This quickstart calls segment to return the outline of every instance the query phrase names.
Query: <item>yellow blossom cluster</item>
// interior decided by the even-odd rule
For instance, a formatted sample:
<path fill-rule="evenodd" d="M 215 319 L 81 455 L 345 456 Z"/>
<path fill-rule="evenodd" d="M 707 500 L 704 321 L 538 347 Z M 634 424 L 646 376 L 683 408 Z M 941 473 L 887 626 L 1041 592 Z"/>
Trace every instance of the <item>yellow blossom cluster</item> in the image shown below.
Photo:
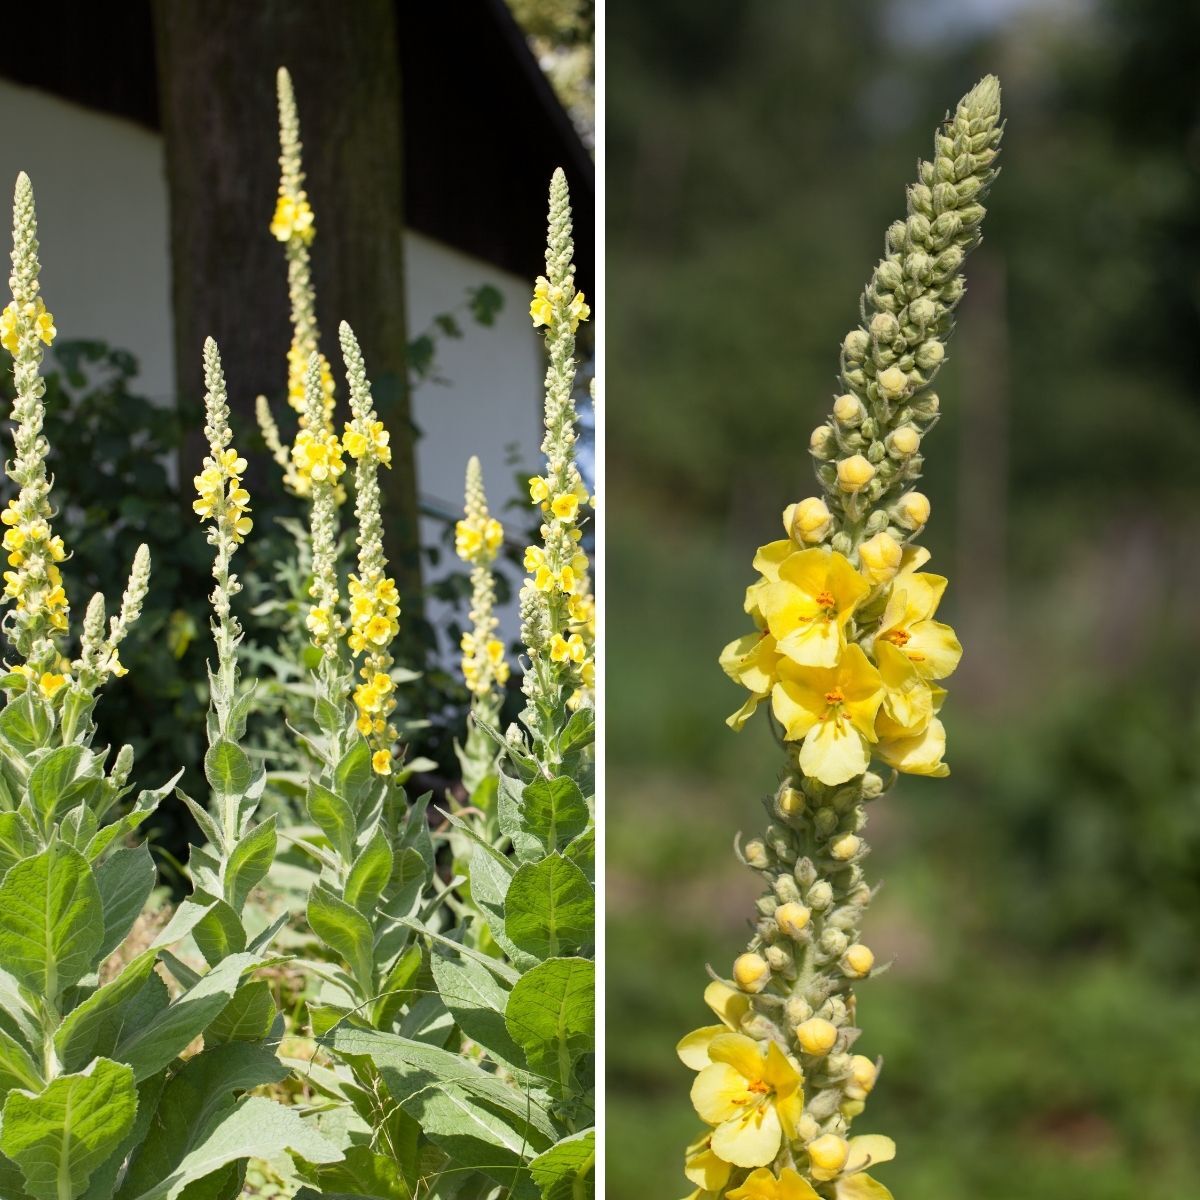
<path fill-rule="evenodd" d="M 0 313 L 0 345 L 14 356 L 18 353 L 19 343 L 18 336 L 19 318 L 23 317 L 39 340 L 46 346 L 51 345 L 57 333 L 52 314 L 47 310 L 44 302 L 40 296 L 20 307 L 14 299 Z"/>
<path fill-rule="evenodd" d="M 276 208 L 269 228 L 273 236 L 281 242 L 286 243 L 295 237 L 306 245 L 311 243 L 315 234 L 314 214 L 304 192 L 300 191 L 298 195 L 289 195 L 281 194 L 278 198 Z"/>
<path fill-rule="evenodd" d="M 292 449 L 292 463 L 297 476 L 310 490 L 313 481 L 336 485 L 346 468 L 342 455 L 342 446 L 336 434 L 323 429 L 302 428 L 298 434 Z"/>
<path fill-rule="evenodd" d="M 917 570 L 929 559 L 928 551 L 891 541 L 882 554 L 860 552 L 860 569 L 832 548 L 806 545 L 796 514 L 822 502 L 805 500 L 785 511 L 784 522 L 792 537 L 760 547 L 754 562 L 760 578 L 747 589 L 745 607 L 758 629 L 731 642 L 721 654 L 722 669 L 751 693 L 728 723 L 738 729 L 767 699 L 787 741 L 801 744 L 798 763 L 805 774 L 831 787 L 865 773 L 873 756 L 901 772 L 939 776 L 947 774 L 944 728 L 936 716 L 946 692 L 936 683 L 954 672 L 962 653 L 953 629 L 934 618 L 947 582 L 945 578 Z"/>
<path fill-rule="evenodd" d="M 191 506 L 202 521 L 223 522 L 234 544 L 241 544 L 254 525 L 248 515 L 250 495 L 242 485 L 242 476 L 247 468 L 247 461 L 231 447 L 217 450 L 204 459 L 202 471 L 192 480 L 198 496 Z"/>
<path fill-rule="evenodd" d="M 585 300 L 584 294 L 550 282 L 545 276 L 538 276 L 529 310 L 535 328 L 540 327 L 552 327 L 557 322 L 568 324 L 572 335 L 576 332 L 580 323 L 589 319 L 591 311 Z"/>
<path fill-rule="evenodd" d="M 58 565 L 66 556 L 65 546 L 60 536 L 52 534 L 47 520 L 41 515 L 30 517 L 18 497 L 11 500 L 0 515 L 0 520 L 6 527 L 2 544 L 7 553 L 7 563 L 14 569 L 3 572 L 5 584 L 4 594 L 7 599 L 15 601 L 17 612 L 24 614 L 41 613 L 53 631 L 64 632 L 68 629 L 69 606 Z"/>

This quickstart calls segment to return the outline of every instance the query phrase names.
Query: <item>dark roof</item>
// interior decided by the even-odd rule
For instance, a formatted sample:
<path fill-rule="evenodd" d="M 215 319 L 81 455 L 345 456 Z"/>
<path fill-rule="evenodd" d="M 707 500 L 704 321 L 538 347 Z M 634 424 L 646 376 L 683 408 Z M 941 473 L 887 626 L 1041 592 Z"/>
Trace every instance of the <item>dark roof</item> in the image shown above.
<path fill-rule="evenodd" d="M 542 271 L 547 187 L 554 166 L 566 170 L 577 216 L 576 244 L 580 286 L 591 292 L 595 248 L 594 213 L 595 165 L 541 70 L 504 0 L 457 0 L 453 3 L 415 3 L 397 0 L 396 15 L 403 107 L 406 225 L 526 278 Z M 6 15 L 4 45 L 0 52 L 0 76 L 157 130 L 159 123 L 154 34 L 150 0 L 129 0 L 120 4 L 47 3 L 17 7 Z"/>

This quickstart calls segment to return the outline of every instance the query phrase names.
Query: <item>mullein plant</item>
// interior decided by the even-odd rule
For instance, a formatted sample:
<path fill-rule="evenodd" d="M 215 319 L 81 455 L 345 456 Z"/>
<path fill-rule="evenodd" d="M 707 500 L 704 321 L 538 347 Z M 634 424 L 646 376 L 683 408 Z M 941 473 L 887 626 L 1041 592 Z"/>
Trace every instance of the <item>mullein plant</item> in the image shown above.
<path fill-rule="evenodd" d="M 8 1200 L 169 1200 L 185 1192 L 230 1200 L 240 1189 L 241 1164 L 252 1152 L 293 1150 L 326 1161 L 339 1152 L 291 1113 L 264 1100 L 239 1096 L 245 1089 L 282 1073 L 278 1064 L 264 1075 L 257 1036 L 247 1038 L 241 981 L 256 961 L 252 955 L 232 955 L 201 976 L 166 952 L 164 941 L 138 952 L 120 953 L 156 883 L 149 848 L 129 841 L 175 784 L 140 793 L 131 806 L 117 807 L 131 789 L 132 751 L 123 746 L 109 767 L 107 748 L 95 748 L 92 711 L 103 683 L 124 673 L 117 650 L 138 616 L 149 585 L 149 556 L 139 549 L 119 613 L 106 623 L 103 597 L 95 596 L 85 612 L 78 658 L 69 663 L 62 647 L 69 632 L 68 607 L 57 565 L 67 553 L 54 533 L 43 424 L 42 348 L 56 333 L 39 291 L 35 210 L 29 179 L 20 175 L 15 196 L 12 301 L 0 318 L 0 340 L 14 358 L 16 455 L 9 469 L 21 489 L 4 514 L 9 562 L 4 627 L 17 658 L 0 682 L 6 700 L 0 716 L 0 1120 L 0 1193 Z M 201 1035 L 205 1050 L 185 1060 L 181 1057 Z M 160 964 L 175 977 L 173 990 L 155 968 Z"/>
<path fill-rule="evenodd" d="M 887 790 L 900 772 L 944 777 L 945 731 L 937 716 L 962 650 L 952 630 L 935 616 L 947 579 L 921 570 L 930 555 L 915 543 L 930 516 L 929 500 L 912 486 L 921 475 L 921 442 L 940 414 L 934 386 L 964 287 L 961 270 L 966 254 L 977 244 L 1001 137 L 999 84 L 989 75 L 966 95 L 936 137 L 933 159 L 919 163 L 919 180 L 908 189 L 907 215 L 888 229 L 885 254 L 861 298 L 862 323 L 843 340 L 840 394 L 809 443 L 822 493 L 786 507 L 782 518 L 787 537 L 759 548 L 744 606 L 756 629 L 726 646 L 720 665 L 749 695 L 728 723 L 737 730 L 766 702 L 787 753 L 778 789 L 765 803 L 770 825 L 740 849 L 741 860 L 765 880 L 752 938 L 726 978 L 715 975 L 704 996 L 720 1022 L 691 1032 L 678 1044 L 679 1057 L 697 1073 L 690 1096 L 706 1128 L 686 1151 L 684 1171 L 695 1188 L 690 1200 L 887 1200 L 892 1193 L 868 1172 L 895 1156 L 890 1138 L 848 1135 L 878 1078 L 881 1062 L 857 1052 L 856 985 L 880 969 L 860 932 L 873 891 L 864 874 L 866 805 Z"/>

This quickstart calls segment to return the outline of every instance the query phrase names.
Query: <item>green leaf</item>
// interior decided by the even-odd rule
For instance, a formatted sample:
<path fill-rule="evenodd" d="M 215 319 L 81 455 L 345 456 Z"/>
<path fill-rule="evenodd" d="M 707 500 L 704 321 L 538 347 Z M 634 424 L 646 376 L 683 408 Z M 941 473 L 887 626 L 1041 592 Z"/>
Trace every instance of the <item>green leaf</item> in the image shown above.
<path fill-rule="evenodd" d="M 595 868 L 595 830 L 593 826 L 570 842 L 564 852 L 565 857 L 576 864 L 583 871 L 589 882 L 594 884 Z"/>
<path fill-rule="evenodd" d="M 149 847 L 144 843 L 136 848 L 122 848 L 117 850 L 95 869 L 95 879 L 101 896 L 104 920 L 104 936 L 98 958 L 107 958 L 124 940 L 140 914 L 155 885 L 156 871 Z"/>
<path fill-rule="evenodd" d="M 104 939 L 104 916 L 101 896 L 91 869 L 81 854 L 57 840 L 41 853 L 11 866 L 0 886 L 0 959 L 9 973 L 34 992 L 56 1000 L 65 988 L 75 983 L 92 969 Z"/>
<path fill-rule="evenodd" d="M 550 780 L 540 779 L 527 784 L 524 789 L 519 815 L 520 829 L 536 838 L 546 854 L 560 849 L 586 829 L 590 819 L 590 814 L 585 800 L 577 784 L 569 778 L 560 777 Z"/>
<path fill-rule="evenodd" d="M 347 800 L 355 811 L 362 811 L 364 803 L 376 785 L 378 778 L 371 767 L 371 750 L 365 739 L 358 737 L 336 766 L 334 774 L 334 786 L 336 791 Z"/>
<path fill-rule="evenodd" d="M 127 1066 L 98 1058 L 85 1072 L 57 1077 L 40 1095 L 18 1090 L 10 1093 L 4 1106 L 0 1150 L 21 1167 L 29 1193 L 38 1200 L 73 1200 L 84 1192 L 91 1173 L 117 1148 L 134 1123 L 138 1100 L 132 1072 Z"/>
<path fill-rule="evenodd" d="M 541 959 L 551 958 L 576 951 L 594 940 L 594 893 L 586 877 L 578 866 L 555 853 L 540 861 L 523 865 L 513 878 L 505 900 L 505 933 L 518 948 Z"/>
<path fill-rule="evenodd" d="M 30 773 L 27 787 L 32 806 L 44 830 L 49 832 L 57 819 L 71 807 L 71 801 L 97 779 L 94 772 L 87 778 L 79 779 L 83 769 L 93 765 L 93 754 L 81 745 L 69 745 L 52 750 L 36 764 Z"/>
<path fill-rule="evenodd" d="M 246 949 L 245 929 L 237 912 L 222 899 L 218 898 L 208 903 L 207 910 L 190 931 L 208 965 L 215 967 L 231 955 L 240 953 Z"/>
<path fill-rule="evenodd" d="M 35 853 L 37 848 L 32 831 L 17 811 L 0 812 L 0 880 L 14 863 Z"/>
<path fill-rule="evenodd" d="M 344 862 L 352 861 L 356 829 L 356 822 L 353 810 L 347 800 L 340 794 L 312 781 L 309 786 L 307 798 L 307 810 L 310 817 L 321 830 Z"/>
<path fill-rule="evenodd" d="M 15 1088 L 26 1088 L 38 1092 L 44 1084 L 40 1069 L 27 1048 L 15 1036 L 0 1028 L 0 1096 Z"/>
<path fill-rule="evenodd" d="M 240 797 L 247 791 L 253 779 L 253 769 L 249 758 L 237 744 L 225 739 L 219 739 L 211 745 L 205 755 L 204 762 L 205 775 L 214 791 L 221 797 Z"/>
<path fill-rule="evenodd" d="M 0 713 L 0 736 L 22 755 L 28 755 L 43 746 L 50 734 L 51 723 L 45 704 L 31 692 L 27 692 L 6 705 Z"/>
<path fill-rule="evenodd" d="M 250 892 L 267 874 L 274 859 L 277 842 L 275 815 L 271 815 L 268 819 L 243 836 L 230 853 L 225 870 L 224 886 L 226 899 L 236 913 L 240 913 Z"/>
<path fill-rule="evenodd" d="M 304 1190 L 298 1193 L 297 1200 L 306 1195 L 316 1200 L 408 1200 L 414 1194 L 405 1181 L 399 1166 L 389 1157 L 374 1152 L 367 1145 L 353 1144 L 346 1148 L 344 1161 L 315 1167 L 303 1173 L 319 1185 L 319 1191 Z"/>
<path fill-rule="evenodd" d="M 78 1071 L 97 1054 L 110 1058 L 130 1012 L 135 1007 L 131 1003 L 150 978 L 157 956 L 153 949 L 144 952 L 129 962 L 116 978 L 96 990 L 66 1016 L 55 1034 L 54 1043 L 61 1063 L 66 1071 Z"/>
<path fill-rule="evenodd" d="M 344 894 L 345 901 L 369 918 L 374 912 L 392 877 L 395 860 L 390 842 L 381 827 L 376 829 L 370 840 L 354 861 L 348 874 Z"/>
<path fill-rule="evenodd" d="M 503 1020 L 509 993 L 486 968 L 472 960 L 455 958 L 435 952 L 431 957 L 431 967 L 442 1001 L 455 1018 L 463 1032 L 496 1059 L 507 1066 L 522 1069 L 524 1065 L 524 1054 L 512 1039 Z"/>
<path fill-rule="evenodd" d="M 323 885 L 318 884 L 311 890 L 307 910 L 308 923 L 313 930 L 349 967 L 364 995 L 371 995 L 373 990 L 373 935 L 370 925 L 359 911 L 339 899 Z"/>
<path fill-rule="evenodd" d="M 530 832 L 523 818 L 524 792 L 526 786 L 523 782 L 501 772 L 499 779 L 499 786 L 497 800 L 497 820 L 502 832 L 511 839 L 517 858 L 522 862 L 535 861 L 545 853 L 545 847 L 541 839 Z"/>
<path fill-rule="evenodd" d="M 268 1038 L 278 1013 L 270 983 L 264 979 L 243 982 L 226 1006 L 207 1028 L 204 1034 L 206 1048 L 234 1041 L 253 1042 Z"/>
<path fill-rule="evenodd" d="M 574 1063 L 580 1056 L 593 1050 L 595 1034 L 595 966 L 590 960 L 579 958 L 555 958 L 540 964 L 524 975 L 513 988 L 505 1013 L 507 1027 L 514 1040 L 525 1049 L 532 1070 L 555 1081 L 561 1094 L 571 1093 Z"/>
<path fill-rule="evenodd" d="M 565 1138 L 532 1161 L 530 1170 L 544 1200 L 583 1200 L 594 1195 L 595 1129 L 588 1129 Z"/>
<path fill-rule="evenodd" d="M 136 1196 L 133 1200 L 176 1200 L 187 1183 L 205 1177 L 229 1163 L 253 1157 L 269 1159 L 285 1154 L 295 1155 L 316 1163 L 338 1161 L 343 1153 L 294 1110 L 259 1096 L 250 1096 L 240 1100 L 234 1108 L 211 1128 L 203 1139 L 178 1164 L 169 1178 Z"/>
<path fill-rule="evenodd" d="M 225 960 L 180 995 L 150 1020 L 124 1034 L 112 1056 L 134 1067 L 136 1079 L 141 1080 L 166 1066 L 224 1010 L 239 984 L 242 974 L 259 962 L 254 955 L 238 954 Z"/>

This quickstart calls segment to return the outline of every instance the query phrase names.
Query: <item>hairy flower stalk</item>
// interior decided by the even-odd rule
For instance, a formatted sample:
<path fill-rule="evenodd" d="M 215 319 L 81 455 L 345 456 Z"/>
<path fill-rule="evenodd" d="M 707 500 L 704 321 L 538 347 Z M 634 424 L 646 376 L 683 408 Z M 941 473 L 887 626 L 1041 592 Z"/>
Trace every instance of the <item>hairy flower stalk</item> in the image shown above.
<path fill-rule="evenodd" d="M 387 573 L 378 472 L 381 465 L 391 468 L 389 434 L 377 417 L 360 347 L 349 325 L 343 321 L 338 331 L 349 384 L 352 420 L 346 424 L 343 441 L 347 453 L 355 460 L 355 508 L 357 520 L 358 574 L 349 576 L 351 630 L 347 641 L 353 655 L 362 660 L 358 671 L 362 682 L 353 690 L 357 726 L 372 748 L 372 768 L 378 774 L 387 775 L 392 773 L 392 747 L 399 733 L 389 719 L 395 708 L 395 684 L 389 672 L 393 662 L 389 647 L 399 631 L 399 594 L 394 580 Z"/>
<path fill-rule="evenodd" d="M 300 431 L 309 428 L 332 431 L 335 391 L 332 369 L 319 348 L 320 333 L 315 314 L 315 292 L 312 280 L 310 248 L 316 233 L 314 214 L 305 191 L 298 109 L 289 72 L 281 67 L 277 74 L 280 151 L 280 178 L 277 203 L 269 232 L 284 246 L 288 272 L 288 285 L 293 334 L 288 353 L 288 402 L 299 416 Z M 281 454 L 279 431 L 264 397 L 256 404 L 256 414 L 265 440 L 276 461 L 285 469 L 285 485 L 298 495 L 308 495 L 309 479 Z M 315 419 L 309 415 L 306 394 L 306 380 L 309 358 L 314 353 L 318 355 L 322 403 Z M 339 486 L 332 495 L 339 504 L 345 495 Z"/>
<path fill-rule="evenodd" d="M 587 558 L 580 546 L 582 535 L 580 524 L 589 497 L 575 462 L 576 414 L 573 393 L 576 373 L 575 336 L 579 323 L 591 315 L 582 293 L 575 291 L 571 210 L 565 174 L 557 168 L 550 183 L 546 275 L 538 278 L 529 311 L 535 327 L 544 327 L 548 364 L 545 380 L 545 436 L 541 447 L 546 459 L 546 472 L 530 480 L 530 498 L 540 511 L 542 544 L 527 548 L 524 561 L 530 576 L 520 591 L 521 637 L 529 652 L 530 668 L 524 675 L 523 687 L 534 713 L 550 713 L 564 694 L 571 695 L 582 686 L 591 688 L 595 668 L 580 629 L 586 622 Z"/>
<path fill-rule="evenodd" d="M 489 513 L 480 460 L 472 455 L 466 468 L 464 517 L 456 523 L 455 546 L 459 558 L 471 567 L 471 604 L 468 616 L 472 628 L 462 633 L 461 644 L 463 677 L 471 697 L 471 711 L 466 740 L 460 756 L 464 784 L 469 796 L 494 767 L 497 752 L 491 739 L 479 725 L 497 726 L 504 688 L 510 674 L 503 641 L 495 635 L 500 625 L 495 615 L 495 577 L 491 567 L 503 543 L 504 533 L 501 523 Z"/>
<path fill-rule="evenodd" d="M 760 577 L 747 591 L 746 609 L 757 629 L 725 647 L 721 665 L 750 695 L 729 723 L 739 729 L 762 702 L 768 702 L 788 754 L 780 785 L 766 805 L 771 825 L 739 851 L 744 862 L 764 877 L 754 936 L 726 979 L 713 979 L 704 997 L 721 1022 L 692 1032 L 677 1047 L 684 1063 L 698 1072 L 691 1098 L 707 1129 L 686 1153 L 685 1172 L 700 1196 L 738 1200 L 886 1200 L 892 1194 L 865 1171 L 895 1155 L 890 1138 L 848 1135 L 878 1077 L 879 1063 L 854 1051 L 857 1041 L 855 984 L 875 972 L 875 956 L 860 935 L 872 891 L 864 876 L 866 804 L 886 791 L 899 772 L 944 776 L 945 731 L 936 716 L 946 694 L 939 684 L 957 665 L 962 650 L 951 629 L 933 618 L 947 580 L 921 571 L 929 552 L 911 544 L 929 519 L 929 502 L 911 487 L 921 473 L 920 439 L 937 418 L 939 404 L 932 388 L 964 287 L 960 267 L 978 237 L 1001 135 L 998 81 L 989 75 L 964 97 L 935 140 L 935 152 L 908 193 L 908 217 L 888 230 L 887 250 L 862 298 L 863 323 L 842 344 L 842 384 L 830 421 L 817 428 L 810 443 L 825 494 L 789 505 L 783 516 L 787 538 L 761 547 L 753 563 Z"/>
<path fill-rule="evenodd" d="M 15 456 L 6 468 L 20 490 L 0 516 L 5 528 L 3 543 L 11 570 L 5 571 L 4 603 L 13 605 L 3 621 L 8 635 L 32 677 L 50 676 L 50 685 L 63 682 L 60 640 L 68 628 L 69 606 L 58 564 L 67 556 L 61 537 L 52 533 L 51 486 L 45 463 L 49 447 L 43 433 L 45 384 L 39 373 L 45 350 L 57 335 L 53 319 L 40 295 L 37 226 L 33 189 L 24 171 L 17 178 L 14 197 L 11 301 L 0 315 L 0 344 L 12 355 L 15 393 L 11 416 L 14 424 Z"/>
<path fill-rule="evenodd" d="M 192 480 L 198 495 L 192 506 L 199 518 L 209 524 L 207 539 L 215 551 L 212 572 L 215 585 L 210 597 L 214 613 L 212 628 L 217 651 L 217 685 L 213 693 L 233 700 L 237 681 L 236 648 L 242 637 L 241 624 L 231 610 L 231 600 L 243 589 L 236 575 L 231 570 L 231 558 L 252 527 L 248 493 L 241 485 L 247 463 L 231 445 L 233 435 L 230 427 L 227 389 L 218 348 L 213 338 L 207 338 L 204 347 L 205 405 L 206 421 L 203 429 L 210 449 L 200 473 Z M 228 713 L 218 709 L 223 731 Z"/>

